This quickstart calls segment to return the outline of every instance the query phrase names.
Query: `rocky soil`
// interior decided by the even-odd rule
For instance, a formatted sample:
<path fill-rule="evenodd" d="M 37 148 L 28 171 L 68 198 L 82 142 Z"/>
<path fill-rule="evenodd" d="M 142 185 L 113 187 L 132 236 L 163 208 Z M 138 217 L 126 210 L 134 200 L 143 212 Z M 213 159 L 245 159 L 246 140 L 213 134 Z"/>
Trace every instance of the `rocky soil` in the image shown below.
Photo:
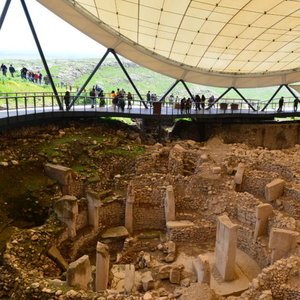
<path fill-rule="evenodd" d="M 97 192 L 111 190 L 125 199 L 129 184 L 135 192 L 135 206 L 139 208 L 135 223 L 138 230 L 136 238 L 127 240 L 127 244 L 134 243 L 135 251 L 128 244 L 115 260 L 124 263 L 134 263 L 137 269 L 151 270 L 148 265 L 151 256 L 153 262 L 173 262 L 176 258 L 174 252 L 167 251 L 175 245 L 166 245 L 158 230 L 164 226 L 161 216 L 162 206 L 160 201 L 163 197 L 167 186 L 173 185 L 176 197 L 176 219 L 193 221 L 198 231 L 187 231 L 179 232 L 170 239 L 176 239 L 177 254 L 191 255 L 213 250 L 217 217 L 226 214 L 245 229 L 250 231 L 256 205 L 264 201 L 264 185 L 276 178 L 282 178 L 285 182 L 285 194 L 271 204 L 276 212 L 271 224 L 277 227 L 300 232 L 300 160 L 299 156 L 300 144 L 281 150 L 241 143 L 224 143 L 224 136 L 216 134 L 205 142 L 196 142 L 192 140 L 176 140 L 169 142 L 158 143 L 145 136 L 134 127 L 130 127 L 117 122 L 107 121 L 96 124 L 71 123 L 64 126 L 52 125 L 39 128 L 25 128 L 0 137 L 0 243 L 0 255 L 4 253 L 6 242 L 10 241 L 4 260 L 16 262 L 12 266 L 14 273 L 19 267 L 23 259 L 28 265 L 28 274 L 24 275 L 24 282 L 19 281 L 22 288 L 26 287 L 31 294 L 26 298 L 23 292 L 15 292 L 14 300 L 20 295 L 26 299 L 89 299 L 159 299 L 164 300 L 177 298 L 183 300 L 224 299 L 213 292 L 207 285 L 198 283 L 191 277 L 184 277 L 174 283 L 163 284 L 158 281 L 155 290 L 151 289 L 128 296 L 109 290 L 97 298 L 88 292 L 58 289 L 59 280 L 51 280 L 55 277 L 65 278 L 55 263 L 43 254 L 40 250 L 50 243 L 54 235 L 62 229 L 52 213 L 52 203 L 61 196 L 58 184 L 47 177 L 44 172 L 44 163 L 49 162 L 66 166 L 74 170 L 80 183 L 78 196 L 85 196 L 86 189 L 91 189 Z M 296 299 L 300 293 L 299 286 L 299 269 L 299 240 L 294 256 L 263 269 L 262 273 L 252 282 L 248 291 L 240 296 L 231 299 L 249 300 Z M 240 192 L 234 190 L 233 179 L 239 163 L 244 163 L 246 168 Z M 10 280 L 10 270 L 3 268 L 5 272 L 2 278 L 7 278 L 0 288 L 13 291 L 13 286 L 19 284 Z M 262 269 L 269 264 L 268 253 L 262 251 L 263 255 L 256 260 Z M 152 242 L 142 242 L 147 238 L 144 234 L 153 235 Z M 253 251 L 254 246 L 245 240 L 246 247 Z M 182 268 L 179 255 L 176 262 Z M 145 233 L 145 225 L 152 230 Z M 265 240 L 258 240 L 262 244 L 266 247 Z M 51 215 L 50 220 L 44 225 L 45 220 Z M 23 228 L 33 228 L 23 232 Z M 154 273 L 160 272 L 157 267 Z M 245 220 L 240 217 L 243 213 Z"/>

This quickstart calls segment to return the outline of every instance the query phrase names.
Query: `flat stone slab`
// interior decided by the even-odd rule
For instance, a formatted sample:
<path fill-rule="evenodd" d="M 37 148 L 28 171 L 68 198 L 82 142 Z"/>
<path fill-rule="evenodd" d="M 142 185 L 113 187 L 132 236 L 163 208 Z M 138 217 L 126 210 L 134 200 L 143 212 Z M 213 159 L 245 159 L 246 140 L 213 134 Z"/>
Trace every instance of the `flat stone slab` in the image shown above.
<path fill-rule="evenodd" d="M 117 226 L 119 227 L 115 227 L 107 229 L 102 235 L 101 237 L 104 239 L 109 238 L 125 238 L 129 236 L 128 230 L 123 226 Z"/>
<path fill-rule="evenodd" d="M 167 228 L 170 229 L 182 228 L 187 227 L 191 227 L 196 225 L 192 222 L 188 220 L 180 220 L 178 221 L 168 221 L 166 224 Z"/>

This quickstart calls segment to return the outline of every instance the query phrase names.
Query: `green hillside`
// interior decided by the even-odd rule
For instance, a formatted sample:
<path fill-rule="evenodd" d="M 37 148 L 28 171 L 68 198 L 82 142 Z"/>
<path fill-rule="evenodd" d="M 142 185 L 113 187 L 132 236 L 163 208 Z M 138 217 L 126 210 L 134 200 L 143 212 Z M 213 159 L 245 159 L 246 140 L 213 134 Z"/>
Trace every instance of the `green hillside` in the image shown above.
<path fill-rule="evenodd" d="M 51 73 L 59 91 L 63 92 L 70 89 L 74 92 L 84 83 L 95 67 L 98 62 L 96 59 L 76 60 L 49 60 L 48 63 Z M 17 70 L 15 78 L 11 78 L 8 72 L 7 78 L 0 74 L 0 93 L 29 92 L 43 92 L 52 91 L 50 85 L 38 85 L 21 79 L 19 70 L 24 66 L 29 70 L 36 72 L 39 71 L 45 75 L 46 73 L 40 60 L 15 60 L 4 63 L 8 66 L 11 62 Z M 176 80 L 147 69 L 126 60 L 123 60 L 126 69 L 141 94 L 145 95 L 148 90 L 159 95 L 163 95 Z M 108 57 L 104 63 L 96 73 L 88 85 L 87 90 L 91 89 L 92 86 L 97 84 L 102 87 L 104 91 L 108 93 L 118 88 L 135 93 L 133 89 L 122 70 L 117 63 L 112 57 Z M 245 89 L 238 90 L 248 99 L 253 99 L 267 101 L 273 94 L 278 87 L 269 87 L 265 88 Z M 210 87 L 187 83 L 189 88 L 193 94 L 205 94 L 206 97 L 212 94 L 217 96 L 223 93 L 226 89 L 222 88 Z M 189 96 L 183 86 L 180 82 L 172 92 L 177 97 Z M 226 98 L 237 99 L 241 99 L 233 90 L 227 94 Z M 281 96 L 290 97 L 292 96 L 284 87 L 281 92 L 277 95 L 277 98 Z"/>

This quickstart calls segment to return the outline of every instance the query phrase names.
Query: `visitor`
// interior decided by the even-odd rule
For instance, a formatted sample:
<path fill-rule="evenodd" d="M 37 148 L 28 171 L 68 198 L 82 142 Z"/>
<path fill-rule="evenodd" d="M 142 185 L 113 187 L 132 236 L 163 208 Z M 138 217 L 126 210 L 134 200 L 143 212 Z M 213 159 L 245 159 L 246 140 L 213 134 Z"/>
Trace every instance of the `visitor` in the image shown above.
<path fill-rule="evenodd" d="M 180 106 L 181 114 L 182 114 L 185 108 L 186 104 L 186 98 L 185 97 L 181 99 Z"/>
<path fill-rule="evenodd" d="M 26 78 L 28 70 L 26 67 L 23 67 L 20 72 L 21 74 L 21 78 L 24 79 L 28 79 Z"/>
<path fill-rule="evenodd" d="M 70 100 L 71 100 L 71 96 L 69 91 L 66 91 L 65 95 L 64 96 L 64 100 L 67 112 L 69 110 Z"/>
<path fill-rule="evenodd" d="M 133 97 L 131 93 L 129 92 L 128 91 L 127 97 L 127 101 L 128 101 L 127 105 L 127 109 L 130 109 L 128 110 L 132 109 L 132 103 Z"/>
<path fill-rule="evenodd" d="M 294 100 L 294 112 L 298 112 L 297 111 L 299 100 L 300 99 L 296 98 Z"/>
<path fill-rule="evenodd" d="M 11 75 L 11 77 L 14 77 L 14 74 L 16 70 L 15 69 L 12 65 L 13 64 L 10 64 L 9 69 L 9 71 Z"/>
<path fill-rule="evenodd" d="M 206 99 L 204 95 L 201 96 L 201 102 L 200 100 L 201 106 L 201 107 L 204 111 L 205 107 L 205 101 Z"/>
<path fill-rule="evenodd" d="M 89 94 L 91 101 L 91 108 L 94 108 L 95 107 L 96 93 L 96 92 L 94 85 L 93 87 Z"/>
<path fill-rule="evenodd" d="M 209 108 L 213 107 L 214 105 L 215 100 L 214 95 L 211 95 L 208 100 Z"/>
<path fill-rule="evenodd" d="M 101 89 L 98 94 L 99 100 L 99 107 L 104 107 L 105 105 L 105 99 L 103 90 Z"/>
<path fill-rule="evenodd" d="M 279 106 L 277 110 L 277 112 L 282 112 L 282 110 L 284 102 L 284 97 L 282 96 L 279 100 Z"/>
<path fill-rule="evenodd" d="M 197 94 L 195 97 L 195 111 L 201 110 L 200 106 L 201 100 L 199 95 Z"/>
<path fill-rule="evenodd" d="M 148 91 L 146 95 L 147 104 L 148 103 L 151 105 L 150 101 L 151 99 L 150 91 Z"/>
<path fill-rule="evenodd" d="M 188 98 L 186 101 L 185 105 L 186 113 L 186 114 L 190 114 L 191 112 L 192 102 L 191 98 Z"/>
<path fill-rule="evenodd" d="M 5 64 L 1 64 L 1 69 L 3 76 L 6 76 L 7 70 L 7 68 Z"/>
<path fill-rule="evenodd" d="M 125 106 L 125 100 L 123 96 L 121 95 L 118 100 L 118 107 L 121 108 L 121 111 L 124 112 Z"/>

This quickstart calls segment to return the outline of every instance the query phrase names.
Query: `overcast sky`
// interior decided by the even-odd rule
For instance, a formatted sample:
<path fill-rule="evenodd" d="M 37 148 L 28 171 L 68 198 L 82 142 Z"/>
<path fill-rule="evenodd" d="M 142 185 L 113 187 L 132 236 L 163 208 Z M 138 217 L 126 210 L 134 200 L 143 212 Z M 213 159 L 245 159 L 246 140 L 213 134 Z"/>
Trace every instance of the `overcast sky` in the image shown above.
<path fill-rule="evenodd" d="M 69 57 L 88 58 L 101 58 L 106 49 L 102 46 L 79 31 L 61 19 L 45 8 L 35 0 L 26 0 L 27 7 L 40 42 L 42 48 L 46 57 L 71 58 Z M 0 58 L 22 58 L 26 57 L 31 58 L 35 57 L 39 59 L 39 54 L 26 19 L 20 0 L 12 0 L 1 30 L 0 31 Z M 0 16 L 2 13 L 6 0 L 0 0 Z"/>

